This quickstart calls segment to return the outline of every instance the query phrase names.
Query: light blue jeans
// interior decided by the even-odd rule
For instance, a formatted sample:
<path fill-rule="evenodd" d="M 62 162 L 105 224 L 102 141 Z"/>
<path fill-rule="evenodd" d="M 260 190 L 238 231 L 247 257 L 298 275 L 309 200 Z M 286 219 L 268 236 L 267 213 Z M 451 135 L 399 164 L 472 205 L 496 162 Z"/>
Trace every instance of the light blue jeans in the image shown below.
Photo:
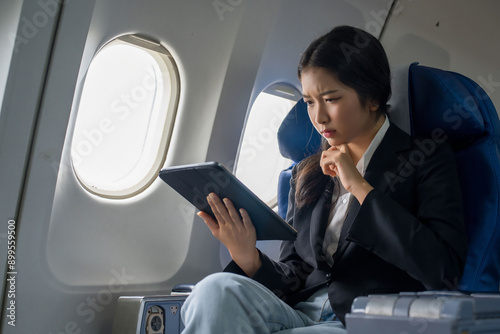
<path fill-rule="evenodd" d="M 247 277 L 229 273 L 217 273 L 207 277 L 198 283 L 182 307 L 181 313 L 185 328 L 182 334 L 254 334 L 277 333 L 283 334 L 316 333 L 322 333 L 343 334 L 347 333 L 341 322 L 337 320 L 331 308 L 325 288 L 320 290 L 304 302 L 299 303 L 292 308 L 274 295 L 271 291 L 259 283 Z"/>

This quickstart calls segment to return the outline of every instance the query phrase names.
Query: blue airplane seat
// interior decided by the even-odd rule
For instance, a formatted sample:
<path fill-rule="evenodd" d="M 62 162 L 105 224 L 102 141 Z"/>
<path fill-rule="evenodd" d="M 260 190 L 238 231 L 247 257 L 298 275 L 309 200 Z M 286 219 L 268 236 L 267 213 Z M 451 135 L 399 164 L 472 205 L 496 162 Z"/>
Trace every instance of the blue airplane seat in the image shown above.
<path fill-rule="evenodd" d="M 470 79 L 458 73 L 422 66 L 415 63 L 398 72 L 403 79 L 393 78 L 393 96 L 390 101 L 399 101 L 397 106 L 391 103 L 390 120 L 412 135 L 426 137 L 437 142 L 445 138 L 454 149 L 462 186 L 465 221 L 469 247 L 464 273 L 459 282 L 443 282 L 451 288 L 456 287 L 460 290 L 470 292 L 498 292 L 500 288 L 500 215 L 499 211 L 500 183 L 499 117 L 490 99 L 483 89 Z M 296 163 L 319 150 L 320 138 L 309 120 L 305 103 L 301 100 L 290 112 L 279 129 L 278 138 L 281 154 L 293 161 L 292 166 L 280 175 L 278 198 L 279 213 L 283 218 L 286 214 L 288 194 L 290 187 L 291 170 Z M 429 140 L 422 148 L 423 153 L 433 147 Z"/>
<path fill-rule="evenodd" d="M 284 220 L 286 217 L 292 169 L 296 164 L 305 158 L 319 151 L 321 143 L 321 137 L 310 122 L 307 110 L 307 106 L 303 99 L 300 99 L 287 115 L 280 126 L 278 133 L 278 142 L 281 155 L 286 158 L 292 160 L 291 166 L 280 173 L 278 184 L 278 213 Z"/>

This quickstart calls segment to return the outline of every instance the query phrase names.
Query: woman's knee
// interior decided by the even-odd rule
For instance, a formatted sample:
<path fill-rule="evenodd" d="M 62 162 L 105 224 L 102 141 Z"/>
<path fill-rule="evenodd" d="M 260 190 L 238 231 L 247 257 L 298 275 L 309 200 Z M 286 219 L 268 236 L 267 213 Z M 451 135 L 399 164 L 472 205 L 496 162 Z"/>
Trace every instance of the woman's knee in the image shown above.
<path fill-rule="evenodd" d="M 236 274 L 221 272 L 215 273 L 206 277 L 196 284 L 195 289 L 194 287 L 193 292 L 197 292 L 201 290 L 225 291 L 233 286 L 241 285 L 245 280 L 249 280 L 251 279 Z"/>
<path fill-rule="evenodd" d="M 196 284 L 189 299 L 196 300 L 202 303 L 205 301 L 212 303 L 220 301 L 224 299 L 231 298 L 235 295 L 230 292 L 236 292 L 241 286 L 246 284 L 250 279 L 236 274 L 228 273 L 215 273 L 206 277 Z"/>
<path fill-rule="evenodd" d="M 216 273 L 206 277 L 196 284 L 191 294 L 186 300 L 182 308 L 183 316 L 190 317 L 189 315 L 194 316 L 207 315 L 208 317 L 212 317 L 216 316 L 217 310 L 221 305 L 230 306 L 235 309 L 239 309 L 242 297 L 238 291 L 242 291 L 238 287 L 247 280 L 251 279 L 239 275 L 228 273 Z M 218 307 L 214 309 L 213 305 L 218 305 Z"/>

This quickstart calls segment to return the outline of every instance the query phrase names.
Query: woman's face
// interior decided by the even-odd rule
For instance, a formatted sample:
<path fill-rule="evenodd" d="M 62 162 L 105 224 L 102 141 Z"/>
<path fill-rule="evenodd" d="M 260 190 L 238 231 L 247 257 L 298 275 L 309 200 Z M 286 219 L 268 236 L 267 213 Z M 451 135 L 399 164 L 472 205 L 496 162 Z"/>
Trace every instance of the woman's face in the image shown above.
<path fill-rule="evenodd" d="M 370 131 L 374 124 L 377 117 L 375 112 L 379 107 L 375 104 L 367 101 L 366 105 L 362 105 L 355 90 L 343 84 L 329 71 L 323 68 L 317 67 L 309 67 L 304 70 L 301 75 L 301 79 L 304 101 L 307 103 L 309 116 L 315 128 L 328 142 L 332 146 L 337 146 L 343 143 L 347 144 L 352 143 L 360 142 L 369 135 Z"/>

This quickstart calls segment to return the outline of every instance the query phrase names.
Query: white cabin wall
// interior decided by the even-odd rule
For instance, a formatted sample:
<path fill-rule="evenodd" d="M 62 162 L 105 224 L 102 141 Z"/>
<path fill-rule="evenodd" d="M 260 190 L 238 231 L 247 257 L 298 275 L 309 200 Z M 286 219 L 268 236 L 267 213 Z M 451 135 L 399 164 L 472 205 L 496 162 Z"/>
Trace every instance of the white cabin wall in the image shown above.
<path fill-rule="evenodd" d="M 0 4 L 0 31 L 2 32 L 0 35 L 0 114 L 1 114 L 3 99 L 8 76 L 12 57 L 14 52 L 14 44 L 13 39 L 16 34 L 20 18 L 20 15 L 23 1 L 2 1 Z M 7 257 L 7 228 L 6 230 L 7 221 L 2 221 L 0 231 L 0 277 L 5 277 L 5 261 Z M 5 280 L 0 280 L 0 296 L 2 296 Z M 0 195 L 0 199 L 4 199 L 6 194 Z M 5 219 L 3 215 L 0 215 L 1 219 Z"/>
<path fill-rule="evenodd" d="M 189 225 L 177 208 L 181 198 L 160 181 L 142 194 L 132 199 L 109 204 L 86 193 L 73 184 L 79 193 L 68 192 L 68 183 L 72 182 L 70 163 L 57 164 L 65 156 L 61 151 L 65 143 L 66 129 L 70 135 L 76 111 L 72 113 L 73 93 L 81 87 L 86 68 L 97 49 L 109 40 L 124 33 L 138 32 L 160 38 L 173 54 L 181 73 L 181 99 L 177 127 L 175 135 L 179 149 L 168 154 L 176 164 L 202 160 L 208 141 L 205 131 L 209 131 L 218 98 L 242 11 L 243 5 L 221 21 L 210 1 L 201 6 L 197 1 L 185 1 L 176 3 L 151 1 L 146 7 L 135 1 L 115 1 L 115 8 L 105 8 L 112 2 L 98 2 L 93 14 L 94 3 L 71 1 L 65 7 L 53 56 L 56 66 L 51 67 L 35 135 L 30 169 L 23 202 L 18 235 L 19 250 L 17 254 L 20 274 L 17 283 L 19 312 L 18 324 L 15 329 L 2 322 L 4 333 L 29 332 L 59 332 L 74 326 L 86 333 L 109 333 L 115 304 L 101 298 L 103 292 L 114 291 L 114 301 L 121 294 L 168 293 L 173 284 L 189 281 L 194 282 L 208 273 L 219 270 L 218 261 L 211 261 L 211 254 L 218 255 L 218 245 L 205 226 L 199 225 L 182 246 L 189 253 L 181 271 L 183 276 L 147 285 L 148 273 L 132 265 L 120 266 L 124 262 L 134 262 L 126 256 L 132 251 L 134 258 L 152 254 L 142 261 L 146 266 L 165 257 L 173 258 L 179 255 L 179 250 L 162 240 L 162 234 L 175 238 L 175 229 L 189 229 L 195 213 L 193 208 Z M 93 207 L 82 211 L 82 206 L 91 202 L 109 206 L 100 216 Z M 108 284 L 124 271 L 127 282 L 118 288 Z M 164 267 L 151 269 L 150 276 L 157 277 L 156 272 L 167 272 L 169 276 L 179 274 Z M 98 297 L 102 302 L 93 312 L 87 302 Z M 126 244 L 123 252 L 117 251 L 116 244 Z M 65 190 L 55 203 L 58 188 Z M 143 12 L 143 20 L 137 21 L 138 12 Z M 53 208 L 62 208 L 57 215 L 53 213 Z M 55 230 L 56 234 L 49 241 L 49 233 Z M 101 267 L 108 260 L 112 261 L 109 267 Z M 28 322 L 21 314 L 31 314 Z M 72 269 L 80 271 L 79 275 L 73 275 Z M 170 213 L 165 205 L 173 207 Z M 82 265 L 74 260 L 86 261 Z M 151 238 L 161 239 L 153 243 Z"/>
<path fill-rule="evenodd" d="M 390 18 L 386 29 L 381 39 L 392 65 L 408 64 L 412 62 L 418 62 L 423 65 L 449 70 L 460 73 L 474 80 L 488 93 L 499 113 L 500 107 L 500 40 L 498 36 L 500 29 L 500 2 L 493 0 L 476 1 L 472 0 L 420 0 L 416 1 L 408 0 L 399 0 Z"/>
<path fill-rule="evenodd" d="M 33 133 L 38 115 L 38 108 L 45 80 L 55 28 L 58 16 L 59 5 L 55 2 L 47 6 L 47 2 L 23 1 L 10 1 L 17 6 L 8 5 L 5 1 L 1 4 L 2 14 L 7 18 L 4 23 L 6 28 L 5 32 L 7 36 L 2 42 L 0 49 L 4 49 L 8 58 L 2 58 L 7 64 L 2 64 L 2 70 L 6 78 L 1 106 L 0 119 L 0 256 L 0 273 L 2 278 L 0 295 L 4 298 L 4 292 L 10 295 L 11 287 L 6 285 L 6 272 L 18 269 L 17 257 L 15 268 L 7 270 L 7 227 L 15 226 L 16 237 L 20 234 L 18 217 L 23 193 L 24 184 L 32 143 Z M 10 39 L 12 34 L 17 35 L 16 50 Z M 0 312 L 3 316 L 7 311 L 3 307 Z M 16 251 L 20 249 L 16 239 Z M 9 54 L 13 55 L 8 62 Z M 16 224 L 10 224 L 12 219 Z"/>
<path fill-rule="evenodd" d="M 17 1 L 0 1 L 0 31 L 2 32 L 0 35 L 0 111 L 2 104 L 8 74 L 11 60 L 14 50 L 14 40 L 19 22 L 23 0 Z"/>

